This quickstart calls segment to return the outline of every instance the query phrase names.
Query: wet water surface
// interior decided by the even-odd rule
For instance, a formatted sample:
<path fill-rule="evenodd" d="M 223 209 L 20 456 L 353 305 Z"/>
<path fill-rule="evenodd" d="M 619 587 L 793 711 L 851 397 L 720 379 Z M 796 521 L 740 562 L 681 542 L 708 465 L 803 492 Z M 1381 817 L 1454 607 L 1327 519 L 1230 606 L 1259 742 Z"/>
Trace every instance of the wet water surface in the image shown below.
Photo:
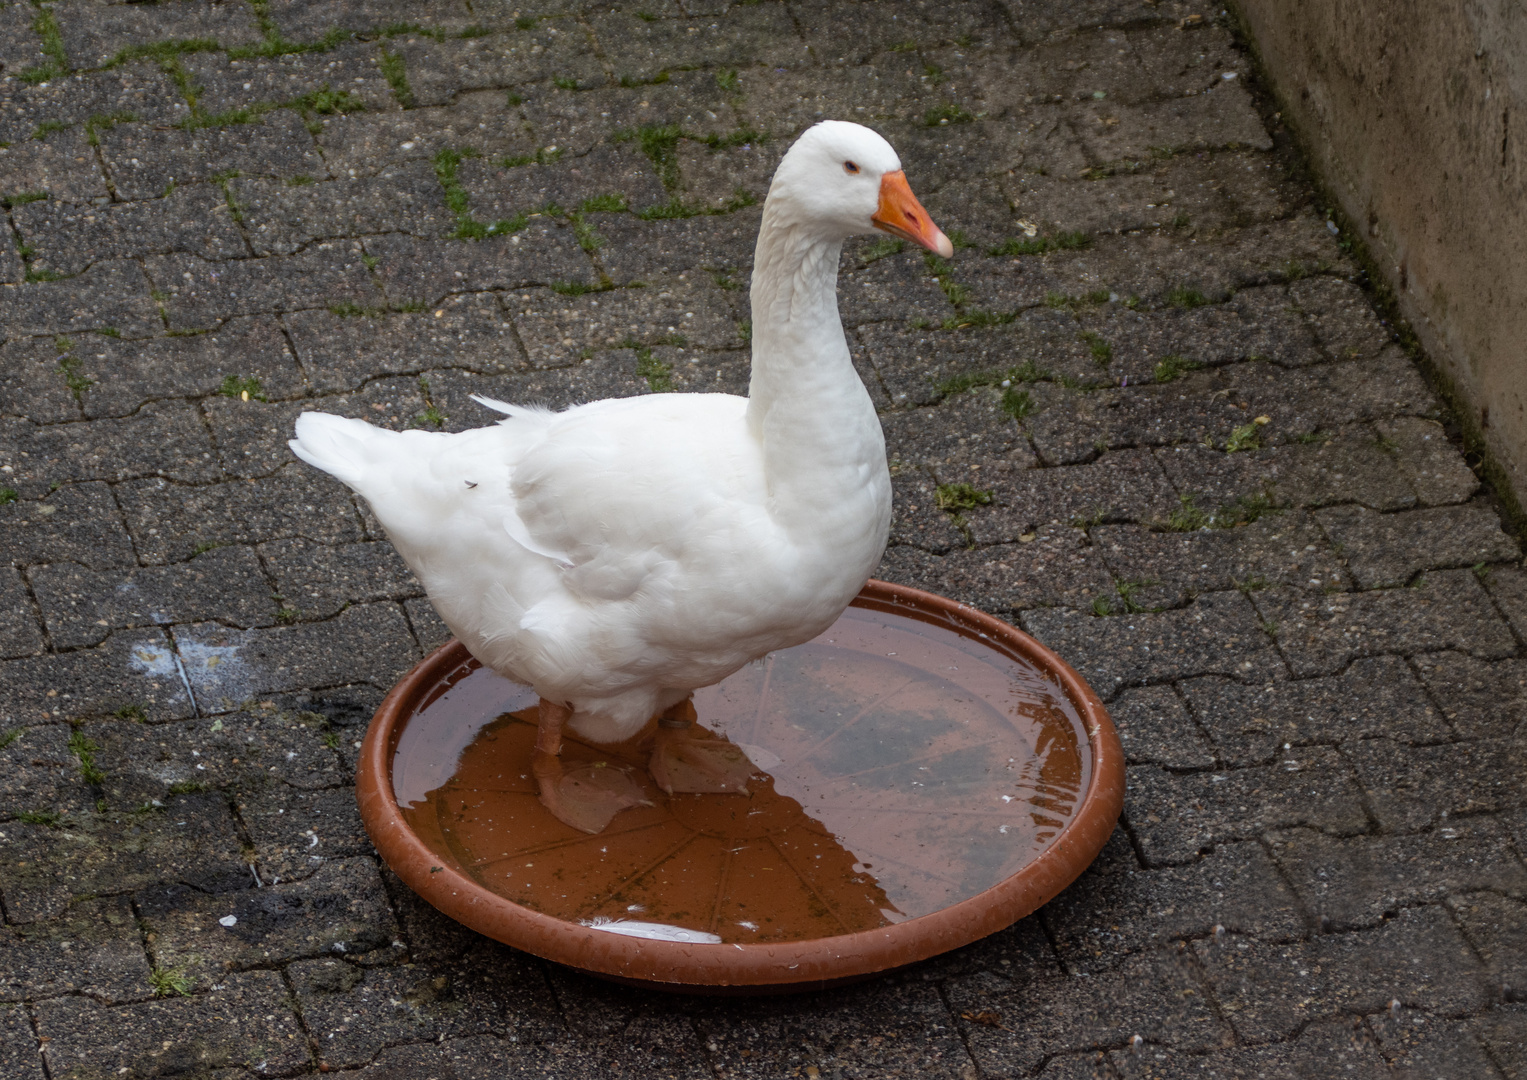
<path fill-rule="evenodd" d="M 695 942 L 759 943 L 832 937 L 931 913 L 982 892 L 1015 873 L 1047 847 L 1072 816 L 1089 781 L 1088 741 L 1076 709 L 1060 687 L 1036 667 L 966 628 L 860 600 L 817 640 L 769 656 L 694 696 L 701 725 L 741 746 L 757 768 L 750 795 L 665 795 L 646 774 L 652 731 L 613 748 L 566 742 L 563 759 L 627 770 L 654 805 L 622 811 L 602 834 L 590 837 L 557 821 L 539 804 L 530 768 L 537 700 L 533 692 L 471 662 L 451 673 L 402 729 L 393 759 L 393 789 L 410 825 L 438 857 L 502 897 L 545 914 L 616 933 Z"/>

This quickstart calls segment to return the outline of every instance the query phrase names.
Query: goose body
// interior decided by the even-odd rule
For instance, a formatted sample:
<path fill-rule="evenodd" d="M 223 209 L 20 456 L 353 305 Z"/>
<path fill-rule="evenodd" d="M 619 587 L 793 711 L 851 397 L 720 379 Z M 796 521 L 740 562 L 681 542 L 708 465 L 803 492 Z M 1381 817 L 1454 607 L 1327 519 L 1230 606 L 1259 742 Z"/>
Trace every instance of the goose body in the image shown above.
<path fill-rule="evenodd" d="M 293 451 L 363 495 L 449 628 L 481 662 L 567 710 L 566 725 L 596 743 L 630 739 L 652 718 L 770 651 L 807 641 L 831 625 L 862 587 L 881 557 L 890 524 L 891 489 L 881 429 L 871 400 L 853 367 L 837 311 L 835 276 L 845 236 L 879 227 L 948 254 L 948 240 L 921 215 L 889 144 L 859 125 L 827 121 L 807 131 L 782 161 L 765 204 L 752 281 L 753 355 L 749 396 L 669 393 L 593 402 L 558 412 L 477 399 L 506 415 L 496 425 L 455 434 L 385 431 L 358 420 L 305 412 L 297 422 Z"/>

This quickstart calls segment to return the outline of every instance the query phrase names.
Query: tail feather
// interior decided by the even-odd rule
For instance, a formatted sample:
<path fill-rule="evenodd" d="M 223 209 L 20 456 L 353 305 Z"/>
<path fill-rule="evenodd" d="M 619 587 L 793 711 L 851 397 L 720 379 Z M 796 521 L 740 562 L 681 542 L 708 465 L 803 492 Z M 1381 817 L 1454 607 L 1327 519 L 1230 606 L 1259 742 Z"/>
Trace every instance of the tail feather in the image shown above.
<path fill-rule="evenodd" d="M 359 491 L 367 472 L 376 465 L 379 456 L 377 443 L 398 437 L 396 433 L 377 428 L 363 421 L 324 413 L 304 412 L 298 418 L 295 425 L 296 438 L 288 442 L 295 454 L 305 462 L 334 476 L 352 488 Z"/>

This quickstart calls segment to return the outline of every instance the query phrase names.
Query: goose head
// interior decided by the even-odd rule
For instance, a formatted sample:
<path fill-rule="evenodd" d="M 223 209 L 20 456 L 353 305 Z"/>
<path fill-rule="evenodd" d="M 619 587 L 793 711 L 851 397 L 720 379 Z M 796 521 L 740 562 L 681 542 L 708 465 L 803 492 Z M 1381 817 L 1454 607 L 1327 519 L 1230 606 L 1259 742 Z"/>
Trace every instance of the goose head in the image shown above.
<path fill-rule="evenodd" d="M 769 193 L 770 209 L 780 223 L 801 223 L 828 238 L 837 239 L 878 230 L 917 244 L 948 259 L 954 247 L 912 193 L 896 152 L 883 137 L 866 127 L 845 121 L 823 121 L 808 129 L 789 150 L 776 171 Z"/>

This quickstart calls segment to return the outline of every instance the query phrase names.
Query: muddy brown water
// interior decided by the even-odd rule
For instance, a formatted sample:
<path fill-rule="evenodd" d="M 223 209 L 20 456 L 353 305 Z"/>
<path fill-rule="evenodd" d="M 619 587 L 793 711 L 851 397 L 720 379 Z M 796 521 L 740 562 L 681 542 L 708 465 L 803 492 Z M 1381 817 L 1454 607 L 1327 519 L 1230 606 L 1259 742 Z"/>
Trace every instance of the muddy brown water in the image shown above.
<path fill-rule="evenodd" d="M 498 897 L 553 918 L 617 934 L 677 942 L 753 944 L 811 941 L 885 926 L 935 912 L 989 890 L 1037 858 L 1071 819 L 1091 781 L 1092 759 L 1083 720 L 1059 683 L 1041 668 L 978 631 L 861 600 L 814 641 L 773 654 L 694 696 L 701 725 L 741 746 L 757 768 L 748 795 L 664 795 L 645 772 L 652 730 L 613 748 L 567 740 L 563 759 L 624 769 L 643 787 L 652 806 L 624 810 L 601 835 L 587 836 L 557 821 L 540 805 L 529 765 L 538 702 L 535 693 L 468 660 L 449 673 L 423 700 L 399 734 L 391 767 L 392 789 L 407 824 L 434 856 Z"/>

